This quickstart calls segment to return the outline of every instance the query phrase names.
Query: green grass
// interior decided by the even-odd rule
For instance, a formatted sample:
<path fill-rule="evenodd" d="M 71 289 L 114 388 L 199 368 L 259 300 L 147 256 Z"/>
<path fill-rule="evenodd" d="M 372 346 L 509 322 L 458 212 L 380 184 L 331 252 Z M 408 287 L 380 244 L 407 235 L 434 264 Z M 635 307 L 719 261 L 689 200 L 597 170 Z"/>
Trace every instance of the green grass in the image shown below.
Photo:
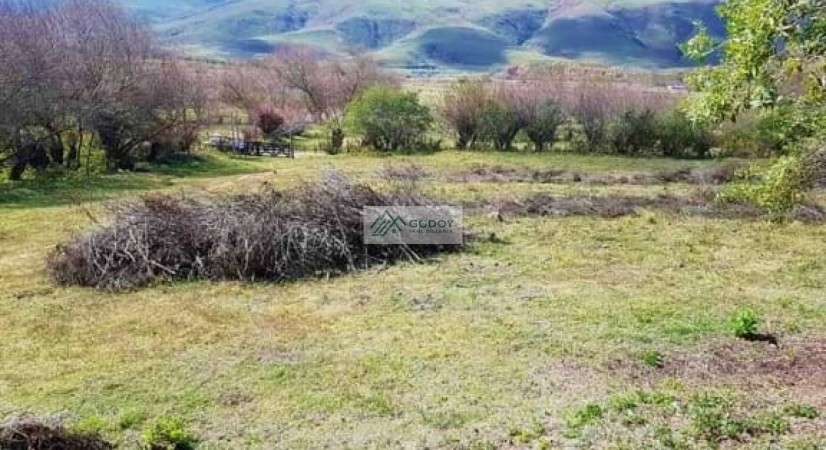
<path fill-rule="evenodd" d="M 209 152 L 190 161 L 155 165 L 149 167 L 150 173 L 106 174 L 94 174 L 87 176 L 83 169 L 45 178 L 29 178 L 19 182 L 7 181 L 4 173 L 0 186 L 0 208 L 27 208 L 35 206 L 51 206 L 67 204 L 75 204 L 106 199 L 133 192 L 173 187 L 182 180 L 189 182 L 262 171 L 261 165 L 250 158 L 230 156 L 214 152 Z"/>
<path fill-rule="evenodd" d="M 64 191 L 83 193 L 82 185 L 49 185 L 3 189 L 0 214 L 0 416 L 29 412 L 98 430 L 130 449 L 160 424 L 171 423 L 209 448 L 439 447 L 503 445 L 510 440 L 530 446 L 544 442 L 560 446 L 576 434 L 600 438 L 595 445 L 621 444 L 626 424 L 616 416 L 642 400 L 613 400 L 639 388 L 615 362 L 640 363 L 646 351 L 663 354 L 700 352 L 709 342 L 732 342 L 729 318 L 745 308 L 759 313 L 769 331 L 786 336 L 824 335 L 826 265 L 820 263 L 826 244 L 826 229 L 815 225 L 677 217 L 654 212 L 612 220 L 587 217 L 518 219 L 502 222 L 481 215 L 468 218 L 469 225 L 482 237 L 495 233 L 498 240 L 481 240 L 470 251 L 423 264 L 405 264 L 332 278 L 283 284 L 194 282 L 160 286 L 119 294 L 53 286 L 43 272 L 48 251 L 73 233 L 91 226 L 88 213 L 97 214 L 103 201 L 159 190 L 176 194 L 199 195 L 248 191 L 266 183 L 282 188 L 316 178 L 323 169 L 335 167 L 362 181 L 376 182 L 375 171 L 383 164 L 413 162 L 439 174 L 486 164 L 622 172 L 674 169 L 699 162 L 558 154 L 530 155 L 447 151 L 433 155 L 390 158 L 301 154 L 294 160 L 264 158 L 236 160 L 217 155 L 205 173 L 184 167 L 154 174 L 115 175 L 94 180 L 93 194 L 83 203 L 70 202 Z M 597 187 L 478 183 L 469 185 L 430 180 L 422 188 L 452 201 L 537 192 L 606 194 L 633 191 L 647 196 L 663 192 L 663 186 Z M 658 417 L 701 420 L 716 431 L 718 412 L 740 406 L 707 405 L 690 415 L 695 396 L 707 390 L 686 382 L 678 396 L 688 409 L 673 412 L 664 405 L 642 415 L 654 423 Z M 757 415 L 761 440 L 786 422 L 822 420 L 809 409 L 795 408 L 776 422 Z M 752 391 L 759 403 L 783 396 L 779 409 L 812 403 L 792 392 Z M 795 426 L 782 439 L 814 440 L 818 435 Z M 8 193 L 29 188 L 34 199 Z M 566 417 L 577 433 L 566 433 Z"/>

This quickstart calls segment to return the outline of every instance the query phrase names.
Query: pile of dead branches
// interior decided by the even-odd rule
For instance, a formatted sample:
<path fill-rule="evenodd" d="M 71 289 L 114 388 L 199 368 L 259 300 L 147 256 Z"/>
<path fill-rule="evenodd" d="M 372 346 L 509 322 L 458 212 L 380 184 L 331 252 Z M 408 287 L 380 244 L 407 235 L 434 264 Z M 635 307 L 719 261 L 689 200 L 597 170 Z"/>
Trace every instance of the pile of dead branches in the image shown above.
<path fill-rule="evenodd" d="M 271 190 L 212 202 L 178 199 L 166 196 L 148 196 L 139 201 L 118 205 L 110 224 L 87 234 L 80 235 L 55 250 L 49 261 L 49 271 L 56 282 L 62 285 L 77 285 L 116 290 L 162 281 L 206 279 L 210 280 L 279 281 L 330 275 L 400 260 L 419 260 L 438 253 L 457 250 L 456 246 L 434 245 L 364 245 L 362 209 L 368 206 L 428 206 L 436 203 L 416 193 L 402 191 L 383 193 L 353 182 L 336 173 L 326 173 L 319 182 L 283 192 Z"/>
<path fill-rule="evenodd" d="M 113 445 L 96 436 L 89 436 L 71 432 L 62 427 L 49 425 L 34 419 L 23 418 L 0 425 L 0 449 L 7 450 L 105 450 L 114 449 Z"/>

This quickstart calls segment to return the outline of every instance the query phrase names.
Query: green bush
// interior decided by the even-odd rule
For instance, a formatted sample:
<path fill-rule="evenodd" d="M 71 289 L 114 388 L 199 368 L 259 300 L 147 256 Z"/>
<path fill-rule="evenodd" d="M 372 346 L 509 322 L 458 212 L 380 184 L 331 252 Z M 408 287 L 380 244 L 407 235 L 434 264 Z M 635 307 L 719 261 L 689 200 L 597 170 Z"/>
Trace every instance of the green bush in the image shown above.
<path fill-rule="evenodd" d="M 753 336 L 757 333 L 760 320 L 756 313 L 750 310 L 743 310 L 738 312 L 732 317 L 730 325 L 735 336 L 739 338 L 745 338 Z"/>
<path fill-rule="evenodd" d="M 508 105 L 502 102 L 496 101 L 490 101 L 482 111 L 481 118 L 481 139 L 495 149 L 502 151 L 511 150 L 513 146 L 513 142 L 518 134 L 526 124 L 518 113 Z"/>
<path fill-rule="evenodd" d="M 719 200 L 724 201 L 744 201 L 752 203 L 773 213 L 779 214 L 787 212 L 803 201 L 814 181 L 811 160 L 801 155 L 796 154 L 783 156 L 777 159 L 774 164 L 760 174 L 760 182 L 744 182 L 732 184 L 720 193 Z"/>
<path fill-rule="evenodd" d="M 160 418 L 150 427 L 144 430 L 142 434 L 142 445 L 145 450 L 187 450 L 194 449 L 198 441 L 196 437 L 186 432 L 181 421 L 173 418 Z"/>
<path fill-rule="evenodd" d="M 719 126 L 717 131 L 716 144 L 727 156 L 752 157 L 768 157 L 780 155 L 786 152 L 787 147 L 800 137 L 811 133 L 803 133 L 794 123 L 792 114 L 784 108 L 779 108 L 759 113 L 745 113 L 737 117 L 735 121 L 724 123 Z"/>
<path fill-rule="evenodd" d="M 658 126 L 655 113 L 648 109 L 629 109 L 624 112 L 608 126 L 607 139 L 611 150 L 615 153 L 623 155 L 639 155 L 656 152 L 658 138 Z"/>
<path fill-rule="evenodd" d="M 396 88 L 384 86 L 378 86 L 367 90 L 348 106 L 346 114 L 347 125 L 353 132 L 363 135 L 366 144 L 380 151 L 395 151 L 405 148 L 412 149 L 420 146 L 426 141 L 425 137 L 433 121 L 430 110 L 420 103 L 415 93 L 404 92 Z"/>
<path fill-rule="evenodd" d="M 659 117 L 657 121 L 657 131 L 659 146 L 663 156 L 672 157 L 704 158 L 708 157 L 714 142 L 713 137 L 709 129 L 705 125 L 692 123 L 685 113 L 679 110 L 674 110 Z"/>
<path fill-rule="evenodd" d="M 548 100 L 539 106 L 536 111 L 534 116 L 524 129 L 525 134 L 533 144 L 536 151 L 539 152 L 544 150 L 546 145 L 554 142 L 557 130 L 566 120 L 565 114 L 560 105 L 556 102 L 552 100 Z"/>

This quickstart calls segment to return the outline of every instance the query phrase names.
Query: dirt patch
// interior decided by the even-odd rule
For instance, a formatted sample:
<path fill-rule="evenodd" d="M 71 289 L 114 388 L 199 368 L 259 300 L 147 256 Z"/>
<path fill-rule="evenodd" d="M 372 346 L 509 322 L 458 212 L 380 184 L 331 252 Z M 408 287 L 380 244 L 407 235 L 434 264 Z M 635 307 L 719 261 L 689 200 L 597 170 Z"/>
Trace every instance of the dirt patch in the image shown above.
<path fill-rule="evenodd" d="M 730 340 L 712 344 L 707 347 L 664 355 L 661 367 L 657 368 L 646 367 L 642 362 L 613 361 L 608 364 L 609 371 L 615 375 L 627 377 L 635 381 L 653 385 L 666 378 L 677 378 L 687 385 L 702 386 L 735 386 L 742 389 L 752 390 L 756 389 L 787 392 L 822 409 L 826 408 L 826 337 L 819 337 L 784 339 L 777 346 L 767 342 L 751 342 L 743 340 Z"/>
<path fill-rule="evenodd" d="M 586 173 L 554 169 L 544 170 L 532 169 L 524 167 L 507 167 L 499 165 L 493 166 L 480 166 L 467 171 L 456 172 L 445 175 L 446 181 L 457 182 L 492 182 L 503 183 L 507 182 L 530 183 L 563 184 L 579 183 L 590 185 L 652 185 L 674 183 L 679 183 L 701 185 L 721 185 L 734 180 L 738 165 L 729 165 L 708 169 L 686 168 L 673 171 L 666 171 L 651 173 L 612 174 Z M 396 167 L 397 172 L 402 170 Z"/>
<path fill-rule="evenodd" d="M 427 170 L 420 166 L 415 164 L 399 165 L 394 165 L 386 164 L 381 167 L 374 172 L 378 178 L 390 181 L 403 181 L 414 182 L 433 177 L 433 175 Z"/>
<path fill-rule="evenodd" d="M 55 449 L 66 450 L 103 450 L 114 449 L 113 445 L 95 436 L 88 436 L 70 432 L 60 426 L 50 426 L 33 419 L 19 419 L 0 426 L 0 449 L 9 450 L 51 450 Z"/>
<path fill-rule="evenodd" d="M 576 216 L 592 216 L 611 218 L 634 215 L 645 209 L 654 209 L 681 215 L 736 219 L 755 218 L 768 218 L 767 214 L 759 208 L 745 204 L 730 203 L 722 204 L 700 195 L 695 197 L 660 195 L 654 197 L 613 195 L 599 196 L 553 196 L 546 194 L 539 194 L 521 199 L 504 199 L 464 205 L 467 212 L 495 212 L 499 218 L 526 216 L 553 216 L 557 217 Z M 804 205 L 796 209 L 791 215 L 793 219 L 808 222 L 826 222 L 826 211 L 818 205 Z"/>

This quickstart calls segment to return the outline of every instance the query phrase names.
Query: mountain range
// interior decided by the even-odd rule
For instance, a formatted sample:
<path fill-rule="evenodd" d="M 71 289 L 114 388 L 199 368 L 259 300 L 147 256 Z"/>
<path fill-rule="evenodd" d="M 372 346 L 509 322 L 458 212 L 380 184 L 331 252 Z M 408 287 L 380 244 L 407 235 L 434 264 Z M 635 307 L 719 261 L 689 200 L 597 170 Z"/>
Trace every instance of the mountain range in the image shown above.
<path fill-rule="evenodd" d="M 666 1 L 658 0 L 280 0 L 121 0 L 123 4 L 149 22 L 161 36 L 192 54 L 217 58 L 250 57 L 273 52 L 280 46 L 295 44 L 316 46 L 334 54 L 358 49 L 371 52 L 383 64 L 396 67 L 453 70 L 490 70 L 511 64 L 554 59 L 590 60 L 608 64 L 664 68 L 690 65 L 678 47 L 694 33 L 696 20 L 705 23 L 713 35 L 724 36 L 724 29 L 715 11 L 717 0 Z"/>

